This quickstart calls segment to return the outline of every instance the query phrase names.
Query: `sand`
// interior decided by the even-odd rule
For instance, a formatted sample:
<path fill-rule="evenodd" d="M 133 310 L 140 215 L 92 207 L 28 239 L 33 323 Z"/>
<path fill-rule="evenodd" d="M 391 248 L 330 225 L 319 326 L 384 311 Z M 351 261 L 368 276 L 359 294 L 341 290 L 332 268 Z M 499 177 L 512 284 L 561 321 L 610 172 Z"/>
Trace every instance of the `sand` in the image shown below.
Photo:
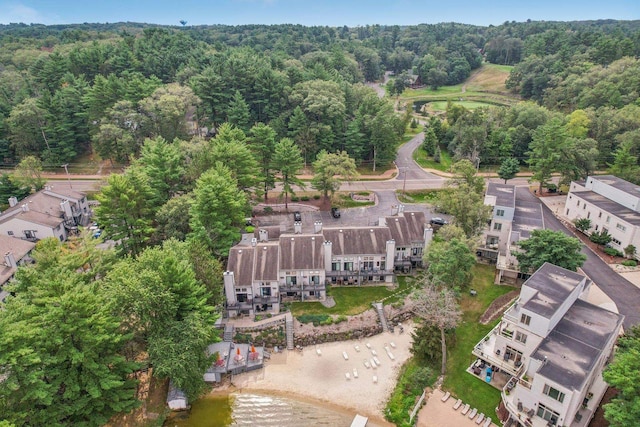
<path fill-rule="evenodd" d="M 339 406 L 369 417 L 378 425 L 389 424 L 384 422 L 384 406 L 395 386 L 401 365 L 411 357 L 410 353 L 412 324 L 406 323 L 404 333 L 400 334 L 397 328 L 395 333 L 388 332 L 357 341 L 344 341 L 307 347 L 302 352 L 295 350 L 273 355 L 263 370 L 233 376 L 232 384 L 240 390 L 269 391 L 318 400 L 324 403 Z M 371 350 L 375 351 L 380 364 L 376 369 L 364 367 L 364 359 L 370 362 L 374 356 Z M 386 345 L 395 359 L 390 359 L 385 349 Z M 357 370 L 358 378 L 354 378 L 353 369 Z M 347 352 L 348 360 L 344 358 L 343 352 Z M 350 374 L 350 379 L 346 380 L 346 373 Z M 377 383 L 372 379 L 377 375 Z M 391 342 L 395 344 L 395 348 L 391 347 Z M 355 348 L 356 344 L 359 348 L 359 353 Z M 372 349 L 366 347 L 367 342 Z"/>
<path fill-rule="evenodd" d="M 461 408 L 454 410 L 453 407 L 457 399 L 452 396 L 445 402 L 440 401 L 444 394 L 441 390 L 436 389 L 429 395 L 425 405 L 418 413 L 416 427 L 470 427 L 479 426 L 475 423 L 476 417 L 472 420 L 465 415 L 461 415 Z M 493 414 L 488 414 L 493 420 L 497 420 L 497 416 L 494 412 Z M 492 421 L 491 426 L 496 427 L 496 423 Z M 484 421 L 478 425 L 484 426 Z"/>

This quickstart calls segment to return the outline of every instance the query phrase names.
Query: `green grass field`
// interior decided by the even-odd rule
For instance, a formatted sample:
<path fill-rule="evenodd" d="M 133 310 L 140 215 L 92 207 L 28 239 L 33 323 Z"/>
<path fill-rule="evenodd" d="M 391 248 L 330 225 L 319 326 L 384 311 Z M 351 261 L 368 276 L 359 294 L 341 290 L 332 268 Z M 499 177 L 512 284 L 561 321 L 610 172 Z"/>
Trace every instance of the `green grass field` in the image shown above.
<path fill-rule="evenodd" d="M 493 301 L 500 296 L 509 292 L 514 289 L 507 286 L 493 285 L 495 267 L 486 265 L 478 264 L 473 268 L 473 278 L 470 288 L 477 290 L 477 296 L 464 295 L 460 302 L 463 313 L 463 320 L 461 324 L 456 330 L 456 345 L 448 348 L 447 373 L 444 384 L 444 389 L 449 391 L 454 395 L 486 415 L 495 418 L 495 408 L 500 400 L 500 391 L 465 371 L 475 358 L 471 353 L 473 348 L 495 325 L 498 321 L 488 325 L 482 325 L 478 323 L 479 318 Z"/>
<path fill-rule="evenodd" d="M 454 104 L 462 106 L 467 109 L 471 110 L 482 107 L 487 107 L 493 105 L 485 102 L 471 101 L 455 101 Z M 447 110 L 448 101 L 433 101 L 425 105 L 429 111 L 438 112 L 442 112 Z"/>
<path fill-rule="evenodd" d="M 445 149 L 441 149 L 441 160 L 439 163 L 434 161 L 432 157 L 428 156 L 427 152 L 420 148 L 415 150 L 413 154 L 414 159 L 421 167 L 426 168 L 438 170 L 445 172 L 449 171 L 452 164 L 452 159 L 450 154 Z"/>

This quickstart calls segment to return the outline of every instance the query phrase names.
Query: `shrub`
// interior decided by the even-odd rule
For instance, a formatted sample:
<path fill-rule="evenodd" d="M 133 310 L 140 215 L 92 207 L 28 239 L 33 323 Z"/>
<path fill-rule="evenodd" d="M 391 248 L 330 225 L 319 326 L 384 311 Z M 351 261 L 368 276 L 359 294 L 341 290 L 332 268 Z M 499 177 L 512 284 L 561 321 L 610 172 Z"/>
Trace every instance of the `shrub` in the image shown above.
<path fill-rule="evenodd" d="M 255 229 L 255 227 L 253 226 L 246 226 L 245 228 L 245 232 L 248 233 L 253 233 Z"/>
<path fill-rule="evenodd" d="M 314 194 L 316 195 L 313 195 L 313 199 L 315 200 L 319 200 L 321 197 L 322 196 L 318 194 Z"/>
<path fill-rule="evenodd" d="M 611 242 L 611 237 L 607 231 L 603 230 L 602 231 L 590 233 L 592 234 L 589 237 L 590 241 L 597 244 L 601 245 L 605 245 Z"/>
<path fill-rule="evenodd" d="M 347 317 L 344 315 L 339 315 L 334 321 L 335 324 L 341 323 L 347 321 Z"/>
<path fill-rule="evenodd" d="M 269 207 L 271 206 L 266 206 L 265 208 L 264 206 L 264 211 L 266 214 L 270 214 L 273 213 L 273 208 Z"/>
<path fill-rule="evenodd" d="M 291 196 L 291 202 L 297 202 L 301 199 L 297 196 Z"/>
<path fill-rule="evenodd" d="M 621 257 L 623 256 L 623 253 L 613 248 L 606 247 L 604 250 L 604 252 L 608 255 L 612 256 Z"/>
<path fill-rule="evenodd" d="M 299 199 L 302 201 L 308 201 L 310 200 L 309 196 L 303 196 Z"/>
<path fill-rule="evenodd" d="M 637 265 L 637 261 L 635 260 L 624 260 L 621 264 L 628 267 L 636 267 Z"/>

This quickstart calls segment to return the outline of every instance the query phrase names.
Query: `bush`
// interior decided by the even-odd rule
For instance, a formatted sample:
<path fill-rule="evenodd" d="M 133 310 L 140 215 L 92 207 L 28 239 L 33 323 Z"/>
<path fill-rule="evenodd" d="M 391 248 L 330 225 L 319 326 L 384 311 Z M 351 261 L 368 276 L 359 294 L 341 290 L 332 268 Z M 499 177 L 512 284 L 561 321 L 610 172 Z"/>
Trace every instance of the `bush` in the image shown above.
<path fill-rule="evenodd" d="M 315 200 L 319 200 L 321 197 L 322 196 L 318 194 L 314 194 L 316 195 L 313 195 L 313 199 Z"/>
<path fill-rule="evenodd" d="M 245 232 L 248 233 L 253 233 L 255 229 L 255 227 L 253 226 L 246 226 L 245 228 Z"/>
<path fill-rule="evenodd" d="M 302 201 L 308 201 L 310 200 L 309 196 L 303 196 L 299 199 Z"/>
<path fill-rule="evenodd" d="M 635 260 L 626 260 L 621 263 L 623 266 L 632 267 L 636 267 L 637 265 L 637 261 Z"/>
<path fill-rule="evenodd" d="M 297 196 L 291 196 L 291 202 L 297 202 L 301 199 Z"/>
<path fill-rule="evenodd" d="M 331 324 L 333 321 L 329 315 L 325 314 L 304 314 L 297 317 L 298 321 L 302 323 L 312 323 L 314 326 L 327 325 Z"/>
<path fill-rule="evenodd" d="M 269 214 L 273 213 L 273 208 L 269 207 L 271 206 L 268 206 L 264 207 L 264 213 Z"/>
<path fill-rule="evenodd" d="M 613 248 L 606 247 L 604 250 L 604 252 L 608 255 L 612 256 L 621 257 L 623 256 L 623 253 Z"/>

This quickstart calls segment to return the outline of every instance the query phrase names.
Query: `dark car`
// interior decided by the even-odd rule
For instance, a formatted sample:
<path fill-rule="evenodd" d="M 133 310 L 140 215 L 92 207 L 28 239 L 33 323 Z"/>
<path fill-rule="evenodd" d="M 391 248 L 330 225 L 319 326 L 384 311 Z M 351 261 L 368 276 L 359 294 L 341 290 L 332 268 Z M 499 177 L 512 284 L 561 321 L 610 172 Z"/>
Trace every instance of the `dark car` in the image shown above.
<path fill-rule="evenodd" d="M 341 214 L 338 207 L 332 207 L 331 210 L 331 214 L 333 218 L 340 218 L 341 216 Z"/>
<path fill-rule="evenodd" d="M 294 221 L 298 222 L 302 221 L 302 217 L 300 212 L 298 211 L 297 211 L 293 213 Z"/>
<path fill-rule="evenodd" d="M 447 221 L 442 218 L 438 217 L 435 217 L 430 220 L 430 222 L 433 226 L 434 225 L 442 226 L 448 224 L 448 221 Z"/>

